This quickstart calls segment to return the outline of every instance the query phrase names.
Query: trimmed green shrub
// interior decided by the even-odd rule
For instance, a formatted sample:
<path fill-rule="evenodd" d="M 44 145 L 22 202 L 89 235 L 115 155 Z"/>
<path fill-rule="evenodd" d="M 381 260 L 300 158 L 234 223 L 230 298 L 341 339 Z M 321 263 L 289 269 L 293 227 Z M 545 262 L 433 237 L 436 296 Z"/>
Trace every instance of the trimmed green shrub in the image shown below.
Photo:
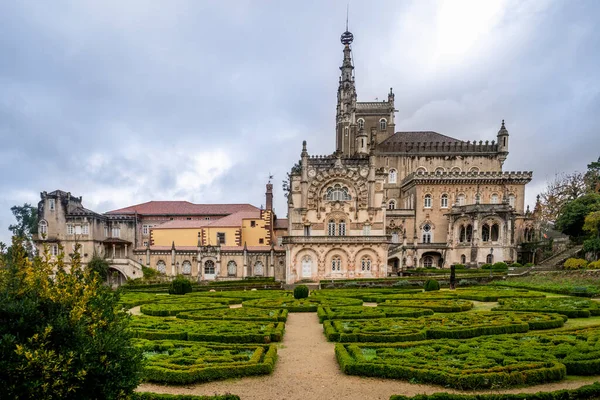
<path fill-rule="evenodd" d="M 514 312 L 499 313 L 489 312 L 478 312 L 443 315 L 433 315 L 414 318 L 392 318 L 353 320 L 323 320 L 324 331 L 329 341 L 350 342 L 395 342 L 445 338 L 462 339 L 485 335 L 496 335 L 526 332 L 531 329 L 549 329 L 562 327 L 565 319 L 560 315 Z"/>
<path fill-rule="evenodd" d="M 585 259 L 571 258 L 570 258 L 565 261 L 563 268 L 569 270 L 582 269 L 586 267 L 588 263 Z"/>
<path fill-rule="evenodd" d="M 145 381 L 173 384 L 185 384 L 205 382 L 246 376 L 271 374 L 275 363 L 277 350 L 275 345 L 251 345 L 203 343 L 159 340 L 155 341 L 138 339 L 133 342 L 135 346 L 143 350 L 146 361 L 144 369 L 144 377 Z"/>
<path fill-rule="evenodd" d="M 177 276 L 171 283 L 169 287 L 169 294 L 176 295 L 181 295 L 192 292 L 192 286 L 190 281 L 186 278 L 182 276 Z"/>
<path fill-rule="evenodd" d="M 362 305 L 362 300 L 351 298 L 343 298 L 341 297 L 335 298 L 311 296 L 310 298 L 302 299 L 285 298 L 261 299 L 257 299 L 245 301 L 242 303 L 243 307 L 251 307 L 271 309 L 285 309 L 291 312 L 316 312 L 319 306 L 355 306 Z"/>
<path fill-rule="evenodd" d="M 535 264 L 530 262 L 528 264 L 527 262 L 524 266 L 524 267 L 529 268 L 533 267 Z"/>
<path fill-rule="evenodd" d="M 180 312 L 176 317 L 182 319 L 201 320 L 228 320 L 251 321 L 261 321 L 286 322 L 288 314 L 288 310 L 280 309 L 264 309 L 246 307 L 242 308 L 227 308 L 207 310 L 201 310 L 185 312 Z"/>
<path fill-rule="evenodd" d="M 456 264 L 454 265 L 455 269 L 456 270 L 465 270 L 466 268 L 464 264 Z"/>
<path fill-rule="evenodd" d="M 424 284 L 424 288 L 425 292 L 436 291 L 440 290 L 440 286 L 437 280 L 426 280 Z"/>
<path fill-rule="evenodd" d="M 492 268 L 492 264 L 486 263 L 487 264 L 483 264 L 481 267 L 481 269 L 486 270 L 488 270 Z"/>
<path fill-rule="evenodd" d="M 600 260 L 592 262 L 590 262 L 587 267 L 589 269 L 600 269 Z"/>
<path fill-rule="evenodd" d="M 297 299 L 302 299 L 307 298 L 309 294 L 309 290 L 307 286 L 305 285 L 299 285 L 294 288 L 294 298 Z"/>
<path fill-rule="evenodd" d="M 418 317 L 426 315 L 432 315 L 433 311 L 428 309 L 416 308 L 385 307 L 346 306 L 348 307 L 318 307 L 317 314 L 321 324 L 324 320 L 345 319 L 372 319 L 381 318 L 404 317 Z"/>
<path fill-rule="evenodd" d="M 480 287 L 478 288 L 474 288 L 460 289 L 456 290 L 456 295 L 461 299 L 471 300 L 485 302 L 495 302 L 502 298 L 544 298 L 545 294 L 530 292 L 526 290 L 516 289 L 509 289 L 489 287 Z"/>
<path fill-rule="evenodd" d="M 495 271 L 505 271 L 508 269 L 508 265 L 504 262 L 497 262 L 492 265 L 492 270 Z"/>
<path fill-rule="evenodd" d="M 558 313 L 566 316 L 570 318 L 586 318 L 591 315 L 596 316 L 600 315 L 600 302 L 593 301 L 586 299 L 567 297 L 552 297 L 554 298 L 532 299 L 499 299 L 499 306 L 491 309 L 494 311 L 520 311 L 537 312 Z"/>
<path fill-rule="evenodd" d="M 388 288 L 385 289 L 381 288 L 366 288 L 362 289 L 356 288 L 358 289 L 324 289 L 312 291 L 310 296 L 316 298 L 323 298 L 327 297 L 330 298 L 341 297 L 356 298 L 364 301 L 371 302 L 376 298 L 381 296 L 394 295 L 398 294 L 401 295 L 409 295 L 419 293 L 423 293 L 422 289 L 416 289 L 412 288 L 408 289 Z"/>
<path fill-rule="evenodd" d="M 350 375 L 371 376 L 408 380 L 414 382 L 435 384 L 460 389 L 476 389 L 495 388 L 546 383 L 563 379 L 567 375 L 600 375 L 600 332 L 593 328 L 578 330 L 560 331 L 549 333 L 532 333 L 512 335 L 496 335 L 463 340 L 445 339 L 412 343 L 387 343 L 383 344 L 371 343 L 336 344 L 335 351 L 338 362 L 343 372 Z"/>
<path fill-rule="evenodd" d="M 515 262 L 510 265 L 511 268 L 522 268 L 523 266 L 523 265 L 517 262 Z"/>
<path fill-rule="evenodd" d="M 413 300 L 398 300 L 392 299 L 390 300 L 386 300 L 379 304 L 380 306 L 389 307 L 399 307 L 422 308 L 429 309 L 435 312 L 442 313 L 450 313 L 470 310 L 474 307 L 471 301 L 455 299 L 445 299 L 419 300 L 421 299 Z"/>
<path fill-rule="evenodd" d="M 160 317 L 175 316 L 182 312 L 198 310 L 227 309 L 230 308 L 225 304 L 214 302 L 216 303 L 202 302 L 177 303 L 159 302 L 153 302 L 153 303 L 142 305 L 140 308 L 141 313 L 147 315 Z"/>

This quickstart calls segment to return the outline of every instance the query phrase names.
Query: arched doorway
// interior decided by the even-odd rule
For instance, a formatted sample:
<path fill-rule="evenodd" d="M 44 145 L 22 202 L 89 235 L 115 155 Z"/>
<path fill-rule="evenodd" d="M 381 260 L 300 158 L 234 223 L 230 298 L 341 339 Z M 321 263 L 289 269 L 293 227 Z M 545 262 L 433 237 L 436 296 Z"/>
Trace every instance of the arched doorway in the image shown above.
<path fill-rule="evenodd" d="M 113 287 L 113 288 L 118 287 L 126 283 L 127 279 L 127 278 L 122 272 L 115 268 L 110 267 L 108 270 L 107 280 L 106 282 L 108 286 Z"/>
<path fill-rule="evenodd" d="M 443 268 L 443 259 L 441 253 L 434 251 L 429 251 L 424 253 L 423 254 L 419 263 L 419 267 L 428 268 Z"/>

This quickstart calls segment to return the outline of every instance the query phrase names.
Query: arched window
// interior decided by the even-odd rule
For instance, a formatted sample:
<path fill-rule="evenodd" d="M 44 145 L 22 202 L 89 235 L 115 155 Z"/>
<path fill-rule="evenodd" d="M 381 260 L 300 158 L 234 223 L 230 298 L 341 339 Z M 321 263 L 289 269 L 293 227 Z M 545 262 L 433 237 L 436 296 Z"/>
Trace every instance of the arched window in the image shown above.
<path fill-rule="evenodd" d="M 350 195 L 347 187 L 343 187 L 339 184 L 334 185 L 334 186 L 327 189 L 326 200 L 331 201 L 348 201 L 352 199 Z"/>
<path fill-rule="evenodd" d="M 426 268 L 432 268 L 433 266 L 433 257 L 429 256 L 425 256 L 423 259 L 423 266 Z"/>
<path fill-rule="evenodd" d="M 365 256 L 361 260 L 361 270 L 364 272 L 371 271 L 371 260 L 370 258 Z"/>
<path fill-rule="evenodd" d="M 158 272 L 164 274 L 166 273 L 166 265 L 164 261 L 163 260 L 159 260 L 157 263 L 156 267 Z"/>
<path fill-rule="evenodd" d="M 312 260 L 310 256 L 307 255 L 302 258 L 302 277 L 306 278 L 311 277 L 312 273 Z"/>
<path fill-rule="evenodd" d="M 442 167 L 437 167 L 435 171 L 436 174 L 441 174 L 445 172 L 445 169 Z"/>
<path fill-rule="evenodd" d="M 333 272 L 337 272 L 341 271 L 341 258 L 338 256 L 334 256 L 333 258 L 332 256 L 331 264 L 332 270 Z"/>
<path fill-rule="evenodd" d="M 390 169 L 388 175 L 388 183 L 397 183 L 397 170 L 395 169 Z"/>
<path fill-rule="evenodd" d="M 515 208 L 515 196 L 514 194 L 510 194 L 508 197 L 508 199 L 510 207 Z"/>
<path fill-rule="evenodd" d="M 466 240 L 466 228 L 465 226 L 461 226 L 460 229 L 459 238 L 459 242 L 464 243 Z"/>
<path fill-rule="evenodd" d="M 423 243 L 431 243 L 432 236 L 431 227 L 429 224 L 425 224 L 422 229 L 422 235 Z"/>
<path fill-rule="evenodd" d="M 478 173 L 480 171 L 478 167 L 471 167 L 469 170 L 469 172 L 474 173 Z"/>
<path fill-rule="evenodd" d="M 498 204 L 498 199 L 499 201 L 498 195 L 495 193 L 491 195 L 491 204 Z"/>
<path fill-rule="evenodd" d="M 358 127 L 359 131 L 360 129 L 364 129 L 364 123 L 365 123 L 364 119 L 361 118 L 357 120 Z"/>
<path fill-rule="evenodd" d="M 488 254 L 486 258 L 486 263 L 489 264 L 493 264 L 493 256 L 492 254 Z"/>
<path fill-rule="evenodd" d="M 432 204 L 432 198 L 430 194 L 426 194 L 424 198 L 424 208 L 431 208 Z"/>
<path fill-rule="evenodd" d="M 465 195 L 463 194 L 459 194 L 457 197 L 457 204 L 458 206 L 462 206 L 465 205 Z"/>
<path fill-rule="evenodd" d="M 464 266 L 466 263 L 466 255 L 462 254 L 464 255 L 461 255 L 461 262 Z"/>
<path fill-rule="evenodd" d="M 205 263 L 204 267 L 204 271 L 205 275 L 214 275 L 215 273 L 215 265 L 213 261 L 211 260 L 207 260 Z"/>
<path fill-rule="evenodd" d="M 484 224 L 482 227 L 481 235 L 482 241 L 486 242 L 489 241 L 490 237 L 490 228 L 488 224 Z"/>
<path fill-rule="evenodd" d="M 39 226 L 38 233 L 41 235 L 46 235 L 47 233 L 47 222 L 44 220 L 43 220 L 39 222 Z"/>
<path fill-rule="evenodd" d="M 344 220 L 343 220 L 341 221 L 340 221 L 338 229 L 339 235 L 340 236 L 345 236 L 346 234 L 346 224 Z"/>
<path fill-rule="evenodd" d="M 425 174 L 427 173 L 427 169 L 424 167 L 419 167 L 418 169 L 417 167 L 416 173 L 419 174 Z"/>
<path fill-rule="evenodd" d="M 448 208 L 448 195 L 446 194 L 442 194 L 441 199 L 441 208 Z"/>
<path fill-rule="evenodd" d="M 331 236 L 335 236 L 335 225 L 336 225 L 334 220 L 330 220 L 328 223 L 328 235 Z"/>
<path fill-rule="evenodd" d="M 385 118 L 381 118 L 383 119 L 380 119 L 379 124 L 380 130 L 382 130 L 382 131 L 387 129 L 387 120 Z"/>
<path fill-rule="evenodd" d="M 454 173 L 459 173 L 461 172 L 461 168 L 456 166 L 454 167 L 452 167 L 451 172 Z"/>
<path fill-rule="evenodd" d="M 263 276 L 264 272 L 263 264 L 261 261 L 257 261 L 254 266 L 254 275 L 257 276 Z"/>
<path fill-rule="evenodd" d="M 469 244 L 472 241 L 473 231 L 472 225 L 468 224 L 466 228 L 466 240 Z"/>
<path fill-rule="evenodd" d="M 396 209 L 396 201 L 392 199 L 388 203 L 388 208 L 389 210 L 393 210 Z"/>
<path fill-rule="evenodd" d="M 237 276 L 237 265 L 235 261 L 229 261 L 227 265 L 227 270 L 228 276 Z"/>
<path fill-rule="evenodd" d="M 399 233 L 397 232 L 392 232 L 392 243 L 399 243 Z"/>
<path fill-rule="evenodd" d="M 499 239 L 499 225 L 497 224 L 493 224 L 491 228 L 491 240 L 494 241 L 498 241 Z"/>
<path fill-rule="evenodd" d="M 191 261 L 185 260 L 182 264 L 182 274 L 186 274 L 187 275 L 191 274 L 191 270 L 192 266 L 190 262 Z"/>
<path fill-rule="evenodd" d="M 525 228 L 524 233 L 524 241 L 529 242 L 533 241 L 534 237 L 534 232 L 533 228 Z"/>

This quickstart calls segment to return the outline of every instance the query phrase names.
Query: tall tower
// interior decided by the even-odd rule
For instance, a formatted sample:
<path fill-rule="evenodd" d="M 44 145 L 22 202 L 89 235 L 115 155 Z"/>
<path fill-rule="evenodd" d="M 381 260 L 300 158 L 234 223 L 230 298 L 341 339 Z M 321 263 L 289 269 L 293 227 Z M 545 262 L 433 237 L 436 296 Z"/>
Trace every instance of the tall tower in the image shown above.
<path fill-rule="evenodd" d="M 346 30 L 341 36 L 341 42 L 344 46 L 343 53 L 343 62 L 340 68 L 341 72 L 339 83 L 337 98 L 336 123 L 336 150 L 341 152 L 346 155 L 351 155 L 356 151 L 355 147 L 356 125 L 355 116 L 357 96 L 356 94 L 351 49 L 350 45 L 353 41 L 353 34 L 348 31 L 348 19 L 346 22 Z"/>

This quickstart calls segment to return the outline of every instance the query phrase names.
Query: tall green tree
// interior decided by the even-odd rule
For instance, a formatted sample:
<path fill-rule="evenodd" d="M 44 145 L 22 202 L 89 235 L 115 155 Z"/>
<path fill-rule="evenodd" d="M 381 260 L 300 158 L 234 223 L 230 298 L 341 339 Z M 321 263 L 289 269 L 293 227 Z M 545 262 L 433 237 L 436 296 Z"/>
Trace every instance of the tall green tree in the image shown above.
<path fill-rule="evenodd" d="M 143 356 L 139 350 L 132 345 L 129 327 L 129 315 L 121 309 L 118 303 L 118 294 L 103 285 L 97 274 L 82 268 L 77 250 L 71 258 L 71 271 L 66 272 L 62 254 L 54 261 L 50 261 L 47 249 L 42 257 L 28 258 L 20 238 L 14 237 L 11 255 L 0 258 L 0 381 L 2 389 L 0 397 L 9 399 L 84 399 L 127 399 L 138 385 L 141 377 Z"/>
<path fill-rule="evenodd" d="M 30 257 L 33 256 L 35 247 L 33 241 L 33 235 L 37 234 L 38 222 L 38 212 L 37 208 L 32 206 L 28 203 L 26 203 L 21 206 L 16 205 L 10 208 L 16 220 L 16 223 L 9 225 L 9 229 L 14 237 L 22 238 L 21 244 L 23 245 L 27 253 Z"/>
<path fill-rule="evenodd" d="M 592 162 L 587 166 L 588 170 L 584 176 L 585 182 L 589 192 L 594 192 L 600 194 L 600 156 L 597 161 Z"/>
<path fill-rule="evenodd" d="M 600 211 L 600 194 L 593 194 L 588 194 L 569 202 L 562 208 L 556 222 L 556 228 L 562 232 L 574 238 L 579 238 L 586 235 L 583 229 L 586 217 L 591 213 L 598 211 Z"/>

